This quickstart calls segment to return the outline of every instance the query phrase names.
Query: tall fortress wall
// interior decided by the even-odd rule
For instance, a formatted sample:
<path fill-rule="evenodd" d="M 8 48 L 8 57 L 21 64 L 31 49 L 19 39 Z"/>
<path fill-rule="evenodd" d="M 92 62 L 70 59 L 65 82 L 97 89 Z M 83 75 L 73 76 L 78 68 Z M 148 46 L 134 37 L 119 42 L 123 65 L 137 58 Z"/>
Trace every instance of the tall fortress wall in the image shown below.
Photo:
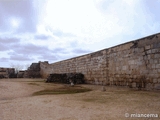
<path fill-rule="evenodd" d="M 92 53 L 77 57 L 50 64 L 46 62 L 40 62 L 40 73 L 43 78 L 46 78 L 49 74 L 54 73 L 71 73 L 75 72 L 79 73 L 83 73 L 85 77 L 86 83 L 102 85 L 108 85 L 127 86 L 135 88 L 158 89 L 160 89 L 160 33 L 152 35 L 136 40 L 122 44 L 109 48 L 105 49 Z"/>

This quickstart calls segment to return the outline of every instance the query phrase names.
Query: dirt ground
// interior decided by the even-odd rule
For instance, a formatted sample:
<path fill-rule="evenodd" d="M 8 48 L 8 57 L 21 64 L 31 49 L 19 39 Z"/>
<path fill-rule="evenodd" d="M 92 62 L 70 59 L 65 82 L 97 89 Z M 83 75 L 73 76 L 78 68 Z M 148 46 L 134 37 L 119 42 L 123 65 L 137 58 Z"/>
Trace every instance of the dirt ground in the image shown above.
<path fill-rule="evenodd" d="M 139 120 L 137 119 L 146 120 L 159 120 L 160 115 L 160 91 L 142 91 L 134 90 L 129 88 L 117 87 L 105 86 L 106 91 L 102 91 L 102 86 L 94 85 L 78 85 L 88 88 L 92 89 L 92 91 L 82 93 L 70 94 L 63 94 L 41 95 L 33 95 L 35 92 L 47 89 L 57 88 L 64 85 L 60 84 L 46 83 L 41 79 L 0 79 L 0 120 L 131 120 Z M 159 117 L 133 117 L 129 116 L 132 114 L 158 114 Z M 125 115 L 130 115 L 126 117 Z"/>

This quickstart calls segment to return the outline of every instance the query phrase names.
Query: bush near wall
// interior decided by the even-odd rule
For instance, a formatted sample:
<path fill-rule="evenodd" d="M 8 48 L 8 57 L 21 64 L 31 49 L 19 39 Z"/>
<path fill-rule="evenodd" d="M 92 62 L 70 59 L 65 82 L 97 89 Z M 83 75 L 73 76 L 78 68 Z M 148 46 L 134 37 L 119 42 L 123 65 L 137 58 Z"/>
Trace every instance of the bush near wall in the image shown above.
<path fill-rule="evenodd" d="M 53 73 L 55 74 L 50 74 L 47 79 L 46 82 L 53 82 L 64 83 L 68 84 L 72 82 L 72 83 L 77 84 L 83 84 L 84 82 L 84 75 L 81 73 L 67 73 L 59 74 Z"/>

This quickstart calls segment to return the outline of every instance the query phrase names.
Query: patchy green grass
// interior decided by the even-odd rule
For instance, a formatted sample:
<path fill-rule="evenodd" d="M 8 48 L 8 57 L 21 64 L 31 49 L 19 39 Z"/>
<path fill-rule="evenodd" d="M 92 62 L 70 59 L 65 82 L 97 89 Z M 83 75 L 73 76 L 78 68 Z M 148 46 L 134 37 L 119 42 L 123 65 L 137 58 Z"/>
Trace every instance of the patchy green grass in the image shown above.
<path fill-rule="evenodd" d="M 22 82 L 36 82 L 45 83 L 45 81 L 43 80 L 38 80 L 36 81 L 19 81 Z"/>
<path fill-rule="evenodd" d="M 93 95 L 90 99 L 89 97 L 87 98 L 82 99 L 83 101 L 88 102 L 101 103 L 105 103 L 112 102 L 114 97 L 109 97 L 111 96 L 105 97 L 101 96 L 97 97 L 93 97 Z"/>
<path fill-rule="evenodd" d="M 80 86 L 75 86 L 73 87 L 69 86 L 65 86 L 63 87 L 51 89 L 47 89 L 43 90 L 33 93 L 33 95 L 45 95 L 60 94 L 72 94 L 86 92 L 91 91 L 91 89 L 82 87 Z"/>
<path fill-rule="evenodd" d="M 30 85 L 34 85 L 39 86 L 39 84 L 35 83 L 27 83 Z"/>
<path fill-rule="evenodd" d="M 78 98 L 81 99 L 83 101 L 93 103 L 104 103 L 111 104 L 122 105 L 124 101 L 126 105 L 130 105 L 130 103 L 132 103 L 138 107 L 138 105 L 141 106 L 148 106 L 148 103 L 151 104 L 154 102 L 159 104 L 160 97 L 160 93 L 158 92 L 148 91 L 144 91 L 128 90 L 124 90 L 116 91 L 118 90 L 111 91 L 109 90 L 105 92 L 96 91 L 98 92 L 91 91 L 94 92 L 90 94 L 86 94 L 85 97 Z"/>

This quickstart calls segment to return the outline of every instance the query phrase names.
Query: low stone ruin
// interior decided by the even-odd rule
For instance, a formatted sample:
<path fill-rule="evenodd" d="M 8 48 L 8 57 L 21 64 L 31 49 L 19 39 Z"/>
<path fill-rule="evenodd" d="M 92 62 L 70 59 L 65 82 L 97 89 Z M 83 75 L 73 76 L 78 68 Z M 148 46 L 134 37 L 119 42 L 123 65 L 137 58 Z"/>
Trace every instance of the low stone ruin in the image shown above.
<path fill-rule="evenodd" d="M 24 76 L 24 72 L 26 71 L 22 71 L 22 70 L 18 72 L 17 77 L 18 78 L 23 78 Z"/>
<path fill-rule="evenodd" d="M 41 78 L 40 71 L 40 63 L 32 63 L 30 67 L 28 68 L 27 73 L 27 77 L 32 78 Z"/>
<path fill-rule="evenodd" d="M 4 68 L 0 67 L 0 78 L 15 78 L 16 77 L 15 70 L 14 68 Z"/>
<path fill-rule="evenodd" d="M 50 74 L 47 79 L 46 82 L 54 82 L 61 83 L 72 84 L 70 83 L 75 84 L 83 84 L 85 82 L 84 79 L 84 75 L 81 73 L 65 73 L 61 74 L 53 73 L 55 74 Z"/>

